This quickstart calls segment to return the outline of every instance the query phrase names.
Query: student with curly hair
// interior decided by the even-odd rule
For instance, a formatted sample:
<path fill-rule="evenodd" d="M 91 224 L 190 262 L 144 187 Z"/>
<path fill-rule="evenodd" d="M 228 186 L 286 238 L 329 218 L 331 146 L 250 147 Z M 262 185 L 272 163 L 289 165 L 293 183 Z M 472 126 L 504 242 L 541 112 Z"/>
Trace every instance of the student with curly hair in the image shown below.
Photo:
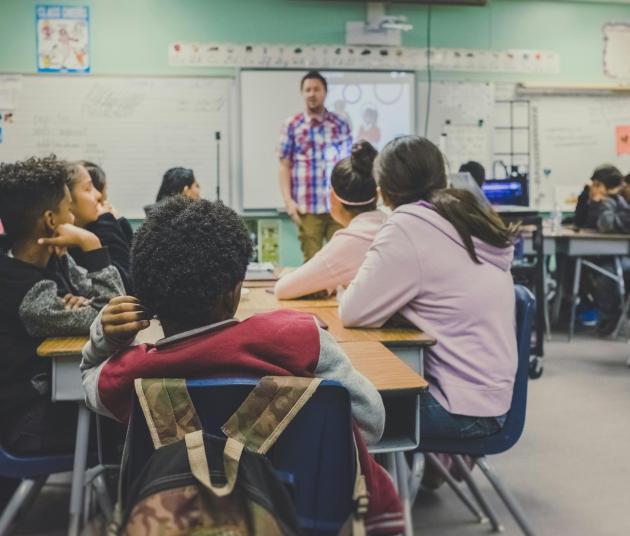
<path fill-rule="evenodd" d="M 71 209 L 72 202 L 68 186 L 68 164 L 53 157 L 0 164 L 0 217 L 5 225 L 6 235 L 0 255 L 0 406 L 0 427 L 3 447 L 13 452 L 27 454 L 72 451 L 76 426 L 76 404 L 50 402 L 51 361 L 36 357 L 36 348 L 48 336 L 87 334 L 100 309 L 113 297 L 125 292 L 118 272 L 111 264 L 108 252 L 94 234 L 73 224 L 75 219 Z M 72 246 L 84 252 L 86 271 L 78 268 L 72 258 L 64 253 Z"/>
<path fill-rule="evenodd" d="M 330 294 L 340 286 L 347 287 L 356 274 L 376 234 L 386 219 L 385 213 L 377 209 L 377 189 L 372 170 L 372 165 L 378 151 L 367 141 L 362 140 L 352 146 L 352 154 L 337 163 L 332 171 L 330 197 L 331 217 L 344 228 L 336 232 L 328 243 L 301 267 L 281 278 L 275 286 L 275 296 L 280 299 L 292 299 L 319 292 Z"/>
<path fill-rule="evenodd" d="M 309 377 L 315 376 L 340 381 L 349 392 L 353 414 L 361 432 L 357 438 L 364 472 L 371 495 L 368 523 L 383 524 L 386 530 L 371 533 L 390 534 L 402 532 L 402 510 L 390 479 L 368 454 L 362 438 L 370 444 L 379 440 L 384 426 L 384 408 L 381 398 L 372 384 L 351 366 L 350 361 L 328 332 L 318 327 L 312 315 L 286 310 L 257 315 L 241 322 L 234 318 L 252 247 L 246 228 L 235 212 L 221 204 L 175 196 L 158 206 L 138 231 L 132 251 L 132 273 L 137 297 L 121 297 L 113 299 L 92 326 L 90 342 L 84 347 L 81 367 L 87 404 L 96 411 L 124 422 L 128 419 L 134 379 L 145 377 L 186 377 L 290 375 Z M 151 315 L 157 315 L 167 337 L 154 344 L 133 344 L 135 334 L 148 326 Z"/>

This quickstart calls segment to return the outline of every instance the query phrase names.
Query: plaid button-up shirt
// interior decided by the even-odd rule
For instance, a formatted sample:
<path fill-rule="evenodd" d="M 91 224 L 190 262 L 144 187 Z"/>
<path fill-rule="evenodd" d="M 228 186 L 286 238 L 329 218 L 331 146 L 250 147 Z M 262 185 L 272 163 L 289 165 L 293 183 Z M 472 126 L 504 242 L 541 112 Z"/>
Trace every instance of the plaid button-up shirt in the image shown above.
<path fill-rule="evenodd" d="M 346 121 L 336 114 L 325 110 L 322 119 L 311 117 L 302 112 L 288 119 L 283 126 L 278 152 L 279 158 L 289 160 L 291 167 L 291 195 L 302 212 L 318 214 L 330 212 L 329 192 L 331 171 L 337 162 L 351 154 L 352 139 L 350 127 Z"/>

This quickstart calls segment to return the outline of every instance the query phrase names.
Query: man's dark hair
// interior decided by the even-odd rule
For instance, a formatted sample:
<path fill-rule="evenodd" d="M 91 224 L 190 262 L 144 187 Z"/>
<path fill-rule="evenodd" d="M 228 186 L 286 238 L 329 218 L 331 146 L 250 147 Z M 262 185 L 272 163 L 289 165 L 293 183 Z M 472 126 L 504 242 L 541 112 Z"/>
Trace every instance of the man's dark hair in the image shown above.
<path fill-rule="evenodd" d="M 43 158 L 33 158 L 13 163 L 0 164 L 0 219 L 3 223 L 7 236 L 11 242 L 22 240 L 30 237 L 38 220 L 45 211 L 50 210 L 56 212 L 65 195 L 65 189 L 68 179 L 68 166 L 66 162 L 62 161 L 53 155 Z"/>
<path fill-rule="evenodd" d="M 309 79 L 316 79 L 322 82 L 326 93 L 328 89 L 327 81 L 319 71 L 313 70 L 305 74 L 302 78 L 300 84 L 300 90 L 303 90 L 304 82 Z"/>
<path fill-rule="evenodd" d="M 485 170 L 483 166 L 479 163 L 475 161 L 470 161 L 461 165 L 459 169 L 460 172 L 468 172 L 473 178 L 477 184 L 481 187 L 485 181 Z"/>
<path fill-rule="evenodd" d="M 90 176 L 94 186 L 98 191 L 102 193 L 106 185 L 106 175 L 103 169 L 97 164 L 90 161 L 81 160 L 77 163 L 84 167 Z"/>
<path fill-rule="evenodd" d="M 157 195 L 156 202 L 159 202 L 170 196 L 181 194 L 186 186 L 191 187 L 195 181 L 194 173 L 191 169 L 180 167 L 175 167 L 167 170 L 164 174 L 160 188 Z"/>
<path fill-rule="evenodd" d="M 622 183 L 624 179 L 619 169 L 611 165 L 602 165 L 595 169 L 591 178 L 591 181 L 602 183 L 607 190 L 610 190 L 619 187 Z"/>
<path fill-rule="evenodd" d="M 211 311 L 219 298 L 234 289 L 239 282 L 243 280 L 252 250 L 252 246 L 245 224 L 234 211 L 221 203 L 204 200 L 193 200 L 184 196 L 173 196 L 156 207 L 147 218 L 135 236 L 131 252 L 131 270 L 136 296 L 151 314 L 157 314 L 160 319 L 172 319 L 182 324 L 194 327 L 207 323 Z"/>

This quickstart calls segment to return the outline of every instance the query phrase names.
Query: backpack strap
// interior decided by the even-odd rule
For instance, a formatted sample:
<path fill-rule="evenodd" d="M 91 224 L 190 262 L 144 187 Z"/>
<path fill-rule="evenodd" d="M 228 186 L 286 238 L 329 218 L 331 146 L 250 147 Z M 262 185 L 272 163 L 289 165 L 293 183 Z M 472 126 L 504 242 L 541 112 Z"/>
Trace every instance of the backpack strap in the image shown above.
<path fill-rule="evenodd" d="M 191 399 L 184 379 L 134 379 L 135 390 L 143 412 L 155 449 L 182 439 L 184 435 L 202 428 L 200 421 Z"/>
<path fill-rule="evenodd" d="M 223 453 L 224 471 L 226 482 L 223 486 L 218 486 L 212 483 L 210 476 L 210 472 L 203 437 L 203 431 L 198 430 L 194 432 L 187 433 L 184 437 L 187 449 L 189 464 L 194 477 L 217 497 L 224 497 L 232 493 L 236 482 L 240 460 L 244 445 L 228 437 Z"/>
<path fill-rule="evenodd" d="M 226 436 L 244 445 L 247 449 L 258 453 L 265 454 L 315 392 L 322 380 L 318 378 L 304 378 L 288 376 L 267 376 L 262 378 L 237 410 L 223 426 L 222 430 Z"/>

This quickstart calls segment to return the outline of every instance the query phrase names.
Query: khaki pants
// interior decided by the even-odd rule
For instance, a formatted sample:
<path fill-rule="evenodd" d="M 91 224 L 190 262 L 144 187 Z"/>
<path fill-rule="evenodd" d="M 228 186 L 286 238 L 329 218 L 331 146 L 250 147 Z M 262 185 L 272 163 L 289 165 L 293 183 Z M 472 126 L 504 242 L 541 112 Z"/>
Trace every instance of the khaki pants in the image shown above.
<path fill-rule="evenodd" d="M 342 228 L 328 213 L 320 214 L 314 214 L 308 213 L 300 215 L 301 219 L 301 223 L 299 226 L 299 238 L 305 262 L 311 258 L 323 246 L 324 240 L 328 241 L 336 231 Z"/>

